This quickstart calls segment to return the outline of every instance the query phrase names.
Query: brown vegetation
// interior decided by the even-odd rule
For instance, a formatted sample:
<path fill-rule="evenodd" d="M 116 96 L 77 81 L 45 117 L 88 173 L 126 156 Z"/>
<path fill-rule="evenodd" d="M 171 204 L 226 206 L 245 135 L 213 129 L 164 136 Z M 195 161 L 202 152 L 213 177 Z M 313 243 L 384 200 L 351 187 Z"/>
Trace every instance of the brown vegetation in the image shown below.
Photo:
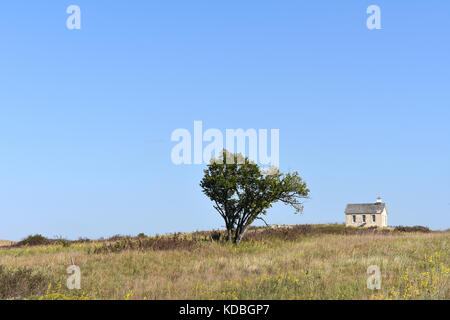
<path fill-rule="evenodd" d="M 450 259 L 448 244 L 450 232 L 404 232 L 389 230 L 347 228 L 341 225 L 314 225 L 273 228 L 252 228 L 246 235 L 245 240 L 238 246 L 221 241 L 224 232 L 216 231 L 153 237 L 118 237 L 101 241 L 72 242 L 67 246 L 60 242 L 42 246 L 27 246 L 0 249 L 0 264 L 4 266 L 3 277 L 8 285 L 0 285 L 6 289 L 2 293 L 4 298 L 32 298 L 40 294 L 47 284 L 52 284 L 54 289 L 39 296 L 44 299 L 125 299 L 371 299 L 450 299 L 449 271 Z M 67 279 L 66 268 L 73 263 L 80 267 L 82 275 L 82 291 L 69 291 L 64 287 Z M 367 290 L 367 268 L 371 265 L 379 265 L 382 275 L 382 289 L 378 291 Z M 15 271 L 24 268 L 32 271 Z"/>

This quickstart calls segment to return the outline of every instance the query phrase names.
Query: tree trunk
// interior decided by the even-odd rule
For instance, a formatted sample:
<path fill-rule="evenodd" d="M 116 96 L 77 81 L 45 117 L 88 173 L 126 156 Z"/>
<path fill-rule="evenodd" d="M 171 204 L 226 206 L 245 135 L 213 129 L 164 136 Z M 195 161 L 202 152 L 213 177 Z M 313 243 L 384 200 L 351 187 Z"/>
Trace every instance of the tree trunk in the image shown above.
<path fill-rule="evenodd" d="M 234 242 L 236 244 L 238 244 L 240 241 L 239 234 L 240 236 L 240 228 L 241 230 L 240 226 L 237 226 L 235 231 L 235 235 L 233 243 Z"/>
<path fill-rule="evenodd" d="M 245 227 L 238 227 L 236 230 L 236 235 L 234 241 L 235 244 L 239 244 L 242 239 L 244 235 L 247 230 L 248 227 L 247 226 Z"/>
<path fill-rule="evenodd" d="M 227 242 L 231 242 L 232 240 L 232 229 L 228 227 L 227 228 L 227 235 L 226 240 Z"/>

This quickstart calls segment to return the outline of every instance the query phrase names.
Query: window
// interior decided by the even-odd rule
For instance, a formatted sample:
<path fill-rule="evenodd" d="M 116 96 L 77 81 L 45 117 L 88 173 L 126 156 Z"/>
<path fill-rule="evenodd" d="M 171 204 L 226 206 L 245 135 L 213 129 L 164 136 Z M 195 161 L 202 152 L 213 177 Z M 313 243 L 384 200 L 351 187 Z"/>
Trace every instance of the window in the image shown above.
<path fill-rule="evenodd" d="M 363 217 L 363 223 L 367 222 L 366 221 L 366 215 L 361 216 Z"/>
<path fill-rule="evenodd" d="M 356 223 L 356 215 L 353 215 L 353 223 Z"/>
<path fill-rule="evenodd" d="M 374 215 L 372 215 L 372 222 L 374 222 L 375 224 L 376 220 L 376 216 Z"/>

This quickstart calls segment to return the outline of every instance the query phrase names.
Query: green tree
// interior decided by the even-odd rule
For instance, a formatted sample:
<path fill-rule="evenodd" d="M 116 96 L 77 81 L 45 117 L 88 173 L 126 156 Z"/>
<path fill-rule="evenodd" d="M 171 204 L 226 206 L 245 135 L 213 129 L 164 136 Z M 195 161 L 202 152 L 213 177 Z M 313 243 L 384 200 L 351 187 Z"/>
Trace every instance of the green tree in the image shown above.
<path fill-rule="evenodd" d="M 257 219 L 264 220 L 262 216 L 267 215 L 267 211 L 275 202 L 281 202 L 294 208 L 296 213 L 301 213 L 303 209 L 302 199 L 308 198 L 310 190 L 297 172 L 284 174 L 280 173 L 278 169 L 272 168 L 265 173 L 259 166 L 240 154 L 234 154 L 224 150 L 221 157 L 212 160 L 204 172 L 204 176 L 200 184 L 204 193 L 212 200 L 216 209 L 224 220 L 227 231 L 227 241 L 233 241 L 238 244 L 250 225 Z"/>

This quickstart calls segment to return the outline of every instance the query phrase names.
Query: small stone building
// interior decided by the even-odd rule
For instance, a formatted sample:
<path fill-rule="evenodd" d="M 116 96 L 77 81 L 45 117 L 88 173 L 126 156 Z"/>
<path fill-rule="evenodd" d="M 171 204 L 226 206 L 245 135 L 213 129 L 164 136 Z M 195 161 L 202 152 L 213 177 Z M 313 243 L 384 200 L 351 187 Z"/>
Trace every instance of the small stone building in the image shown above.
<path fill-rule="evenodd" d="M 346 226 L 361 227 L 387 227 L 387 217 L 388 211 L 386 205 L 382 200 L 379 196 L 376 203 L 360 204 L 348 204 L 345 210 L 346 218 Z"/>

